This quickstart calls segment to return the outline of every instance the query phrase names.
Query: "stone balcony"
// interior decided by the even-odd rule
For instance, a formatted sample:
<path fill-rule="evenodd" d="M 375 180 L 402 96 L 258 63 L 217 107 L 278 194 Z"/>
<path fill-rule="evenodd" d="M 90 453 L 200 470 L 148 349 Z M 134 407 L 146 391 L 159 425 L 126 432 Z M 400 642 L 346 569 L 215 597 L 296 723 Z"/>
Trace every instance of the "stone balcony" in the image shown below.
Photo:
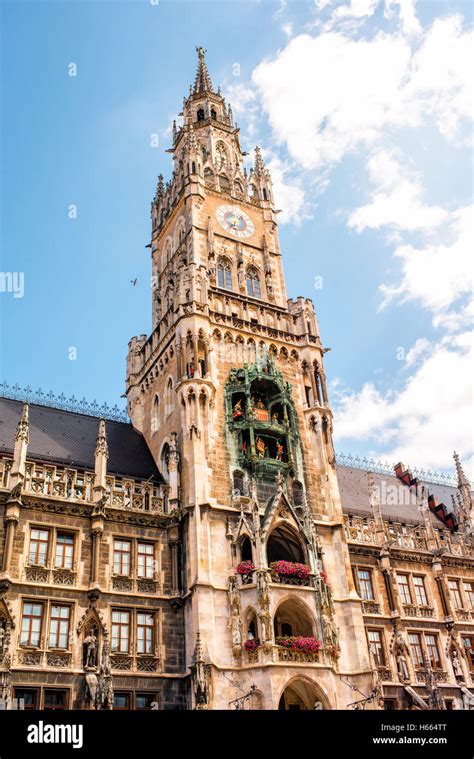
<path fill-rule="evenodd" d="M 403 604 L 402 608 L 404 616 L 408 617 L 427 618 L 435 618 L 434 608 L 428 605 L 424 606 L 418 606 L 414 604 Z"/>

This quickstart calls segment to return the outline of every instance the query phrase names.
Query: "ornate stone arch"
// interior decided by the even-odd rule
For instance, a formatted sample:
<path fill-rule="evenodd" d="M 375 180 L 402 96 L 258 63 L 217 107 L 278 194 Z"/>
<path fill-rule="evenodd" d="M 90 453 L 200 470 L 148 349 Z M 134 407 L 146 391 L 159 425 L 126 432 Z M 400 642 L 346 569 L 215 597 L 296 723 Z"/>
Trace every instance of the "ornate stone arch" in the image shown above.
<path fill-rule="evenodd" d="M 322 706 L 323 710 L 328 710 L 333 708 L 329 698 L 326 693 L 319 684 L 306 675 L 296 674 L 287 681 L 277 694 L 276 705 L 273 707 L 279 710 L 282 697 L 288 688 L 294 688 L 298 694 L 297 684 L 301 684 L 307 688 L 307 691 L 300 691 L 300 694 L 307 710 L 319 708 L 315 705 L 319 702 Z M 308 698 L 311 693 L 314 693 L 315 700 L 312 707 Z"/>

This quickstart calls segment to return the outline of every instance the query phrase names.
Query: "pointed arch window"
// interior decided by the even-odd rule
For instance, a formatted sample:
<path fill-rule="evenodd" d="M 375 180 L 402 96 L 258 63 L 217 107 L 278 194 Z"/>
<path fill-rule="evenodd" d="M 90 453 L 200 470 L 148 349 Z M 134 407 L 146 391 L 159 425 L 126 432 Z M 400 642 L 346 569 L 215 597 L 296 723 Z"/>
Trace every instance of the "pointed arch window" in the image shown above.
<path fill-rule="evenodd" d="M 230 263 L 225 259 L 220 259 L 218 263 L 217 270 L 217 281 L 218 287 L 230 290 L 232 289 L 232 276 Z"/>
<path fill-rule="evenodd" d="M 152 422 L 151 429 L 152 435 L 158 431 L 160 425 L 159 412 L 159 397 L 156 393 L 153 403 L 152 418 Z"/>
<path fill-rule="evenodd" d="M 199 108 L 197 112 L 197 120 L 200 121 L 204 121 L 205 119 L 205 113 L 203 108 Z"/>
<path fill-rule="evenodd" d="M 257 270 L 253 268 L 249 268 L 247 272 L 247 280 L 246 278 L 247 286 L 247 294 L 252 297 L 261 298 L 261 292 L 260 281 L 259 276 Z"/>

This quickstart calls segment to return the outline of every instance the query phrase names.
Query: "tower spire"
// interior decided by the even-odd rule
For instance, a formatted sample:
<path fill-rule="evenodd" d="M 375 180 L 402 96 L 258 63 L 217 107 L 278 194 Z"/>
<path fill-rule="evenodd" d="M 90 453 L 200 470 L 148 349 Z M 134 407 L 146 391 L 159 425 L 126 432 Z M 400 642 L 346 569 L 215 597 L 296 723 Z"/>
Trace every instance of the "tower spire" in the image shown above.
<path fill-rule="evenodd" d="M 210 76 L 207 67 L 205 59 L 205 49 L 199 45 L 196 49 L 198 56 L 198 66 L 193 90 L 194 94 L 213 92 L 213 88 Z"/>
<path fill-rule="evenodd" d="M 457 477 L 457 486 L 460 498 L 460 515 L 462 521 L 468 520 L 470 518 L 472 511 L 472 503 L 470 483 L 465 474 L 462 467 L 459 456 L 456 451 L 453 454 Z"/>

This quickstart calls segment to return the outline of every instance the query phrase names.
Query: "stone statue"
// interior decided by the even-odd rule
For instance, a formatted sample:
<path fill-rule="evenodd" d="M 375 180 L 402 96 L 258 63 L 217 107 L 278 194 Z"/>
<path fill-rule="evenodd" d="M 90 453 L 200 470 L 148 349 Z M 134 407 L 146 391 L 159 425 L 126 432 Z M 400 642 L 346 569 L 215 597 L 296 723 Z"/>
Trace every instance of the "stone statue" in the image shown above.
<path fill-rule="evenodd" d="M 456 648 L 453 648 L 451 654 L 451 660 L 453 668 L 454 673 L 456 680 L 464 680 L 463 672 Z"/>
<path fill-rule="evenodd" d="M 95 668 L 97 665 L 97 655 L 98 641 L 95 632 L 96 632 L 95 628 L 91 628 L 88 634 L 84 640 L 84 644 L 86 648 L 85 661 L 85 668 Z"/>
<path fill-rule="evenodd" d="M 3 626 L 3 621 L 4 620 L 0 621 L 0 657 L 3 656 L 5 643 L 5 639 L 6 635 L 5 630 Z"/>
<path fill-rule="evenodd" d="M 408 650 L 402 632 L 398 631 L 396 634 L 396 658 L 398 674 L 401 681 L 409 681 L 410 677 L 409 672 L 406 654 L 408 654 Z"/>

